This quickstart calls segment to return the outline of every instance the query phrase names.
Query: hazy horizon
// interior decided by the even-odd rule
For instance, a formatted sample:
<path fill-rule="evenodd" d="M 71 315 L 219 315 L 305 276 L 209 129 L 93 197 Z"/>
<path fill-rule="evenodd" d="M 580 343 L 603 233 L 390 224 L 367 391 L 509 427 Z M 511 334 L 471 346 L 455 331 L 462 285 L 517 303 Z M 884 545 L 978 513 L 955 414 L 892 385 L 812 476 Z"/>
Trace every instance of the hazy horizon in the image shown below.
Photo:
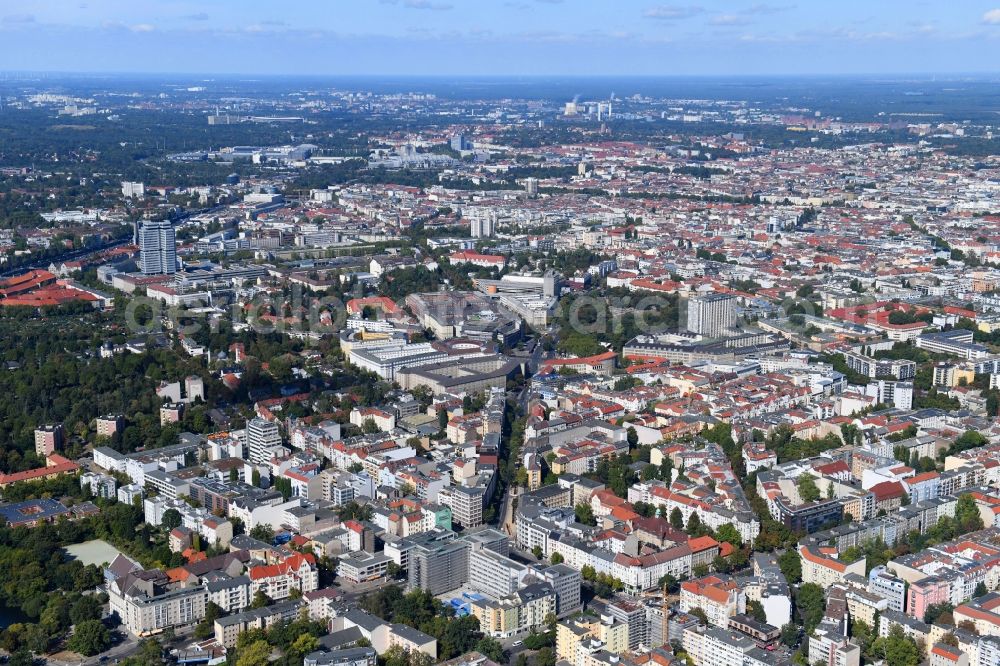
<path fill-rule="evenodd" d="M 931 75 L 993 74 L 1000 63 L 1000 4 L 995 0 L 949 3 L 849 0 L 801 3 L 708 0 L 672 3 L 653 0 L 620 0 L 614 5 L 583 0 L 348 0 L 277 4 L 263 0 L 201 2 L 193 0 L 152 1 L 99 0 L 59 3 L 48 0 L 24 0 L 0 15 L 0 37 L 6 45 L 0 56 L 0 70 L 67 73 L 172 74 L 252 76 L 299 75 L 330 76 L 802 76 L 905 75 L 923 71 Z"/>

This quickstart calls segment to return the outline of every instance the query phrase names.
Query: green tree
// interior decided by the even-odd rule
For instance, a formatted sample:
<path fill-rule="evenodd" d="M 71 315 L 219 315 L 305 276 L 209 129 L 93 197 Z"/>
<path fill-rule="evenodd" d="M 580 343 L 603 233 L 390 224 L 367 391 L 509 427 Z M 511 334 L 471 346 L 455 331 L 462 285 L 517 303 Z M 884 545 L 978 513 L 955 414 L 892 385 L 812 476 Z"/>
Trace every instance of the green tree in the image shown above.
<path fill-rule="evenodd" d="M 73 625 L 79 624 L 87 620 L 95 619 L 97 620 L 101 619 L 103 609 L 103 605 L 96 595 L 90 594 L 86 594 L 81 596 L 71 607 L 69 611 L 69 618 Z"/>
<path fill-rule="evenodd" d="M 683 514 L 679 507 L 674 507 L 670 513 L 669 521 L 672 527 L 678 530 L 683 530 L 684 526 L 684 519 Z"/>
<path fill-rule="evenodd" d="M 872 646 L 872 652 L 877 655 L 884 655 L 885 662 L 894 666 L 917 666 L 921 661 L 920 651 L 914 639 L 905 635 L 901 626 L 893 625 L 887 636 L 876 639 Z"/>
<path fill-rule="evenodd" d="M 709 621 L 706 612 L 702 608 L 698 607 L 690 608 L 689 614 L 699 619 L 702 624 L 708 625 Z"/>
<path fill-rule="evenodd" d="M 274 536 L 274 531 L 268 524 L 259 524 L 252 528 L 249 534 L 250 537 L 269 544 L 273 542 Z"/>
<path fill-rule="evenodd" d="M 819 623 L 822 618 L 825 607 L 825 598 L 823 588 L 813 583 L 805 583 L 800 586 L 796 599 L 796 606 L 806 633 L 810 633 Z"/>
<path fill-rule="evenodd" d="M 195 628 L 194 634 L 196 638 L 203 639 L 210 637 L 214 634 L 214 623 L 222 614 L 222 610 L 218 605 L 210 600 L 206 606 L 206 615 L 202 620 Z"/>
<path fill-rule="evenodd" d="M 235 666 L 267 666 L 272 649 L 271 645 L 265 640 L 258 640 L 238 650 L 235 662 Z"/>
<path fill-rule="evenodd" d="M 873 656 L 870 651 L 875 635 L 871 626 L 861 619 L 852 620 L 851 635 L 859 646 L 866 661 L 874 661 Z"/>
<path fill-rule="evenodd" d="M 479 652 L 496 663 L 504 663 L 504 649 L 501 643 L 492 637 L 484 637 L 475 644 L 475 650 Z"/>
<path fill-rule="evenodd" d="M 254 596 L 250 605 L 251 609 L 263 608 L 269 605 L 272 601 L 262 590 L 258 590 Z"/>
<path fill-rule="evenodd" d="M 964 533 L 983 529 L 983 521 L 974 497 L 970 494 L 963 494 L 959 498 L 956 504 L 955 518 L 962 532 Z"/>
<path fill-rule="evenodd" d="M 564 562 L 564 558 L 562 554 L 558 552 L 553 552 L 553 553 L 550 559 L 553 565 L 560 564 Z"/>
<path fill-rule="evenodd" d="M 696 512 L 692 512 L 688 518 L 686 529 L 689 535 L 696 535 L 700 531 L 701 527 L 701 522 L 700 518 Z"/>
<path fill-rule="evenodd" d="M 760 622 L 765 623 L 767 619 L 765 610 L 760 602 L 756 600 L 751 599 L 746 601 L 746 610 L 747 614 L 753 617 Z"/>
<path fill-rule="evenodd" d="M 287 654 L 300 662 L 308 654 L 315 651 L 319 648 L 319 642 L 316 637 L 308 633 L 302 633 L 292 643 L 287 650 Z"/>
<path fill-rule="evenodd" d="M 596 522 L 591 505 L 586 503 L 580 503 L 575 506 L 574 509 L 577 522 L 582 523 L 580 524 L 595 526 Z"/>
<path fill-rule="evenodd" d="M 779 567 L 787 580 L 789 584 L 797 584 L 802 578 L 801 560 L 798 552 L 794 549 L 788 549 L 777 558 Z"/>
<path fill-rule="evenodd" d="M 535 656 L 535 666 L 555 666 L 556 662 L 556 656 L 550 647 L 544 647 L 539 649 Z"/>
<path fill-rule="evenodd" d="M 527 487 L 529 480 L 527 469 L 522 466 L 520 468 L 519 466 L 515 475 L 515 485 L 522 487 Z"/>
<path fill-rule="evenodd" d="M 807 474 L 803 474 L 797 481 L 797 486 L 799 494 L 803 502 L 814 502 L 819 500 L 821 496 L 819 488 L 817 486 L 813 477 Z"/>
<path fill-rule="evenodd" d="M 74 627 L 74 631 L 67 644 L 67 648 L 72 651 L 87 656 L 92 656 L 104 651 L 110 647 L 111 643 L 110 633 L 100 620 L 84 620 Z"/>
<path fill-rule="evenodd" d="M 923 621 L 928 624 L 940 624 L 941 617 L 946 615 L 953 620 L 952 613 L 955 607 L 949 602 L 941 602 L 943 603 L 932 604 L 927 607 L 924 614 Z"/>
<path fill-rule="evenodd" d="M 736 528 L 730 523 L 725 523 L 719 527 L 715 535 L 716 540 L 723 542 L 727 542 L 731 544 L 736 548 L 742 547 L 742 539 Z"/>
<path fill-rule="evenodd" d="M 799 630 L 798 626 L 792 623 L 787 623 L 781 627 L 780 640 L 788 648 L 793 648 L 798 644 L 799 636 Z"/>
<path fill-rule="evenodd" d="M 168 529 L 173 529 L 181 526 L 183 520 L 182 516 L 178 510 L 172 508 L 167 510 L 163 514 L 161 524 Z"/>

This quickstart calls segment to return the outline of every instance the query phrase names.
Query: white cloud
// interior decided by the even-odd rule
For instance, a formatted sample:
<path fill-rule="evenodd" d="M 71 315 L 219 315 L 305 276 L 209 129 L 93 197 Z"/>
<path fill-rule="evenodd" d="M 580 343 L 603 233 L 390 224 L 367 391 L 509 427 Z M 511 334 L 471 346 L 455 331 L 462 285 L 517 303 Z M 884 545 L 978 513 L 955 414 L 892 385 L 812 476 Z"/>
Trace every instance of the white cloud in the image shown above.
<path fill-rule="evenodd" d="M 686 6 L 672 5 L 661 5 L 648 8 L 643 14 L 644 17 L 653 19 L 670 21 L 690 18 L 695 16 L 704 12 L 704 7 L 693 5 Z"/>
<path fill-rule="evenodd" d="M 722 14 L 714 16 L 710 19 L 709 24 L 717 26 L 739 26 L 746 25 L 750 22 L 746 17 L 733 14 Z"/>
<path fill-rule="evenodd" d="M 759 3 L 751 6 L 744 10 L 744 13 L 751 14 L 758 14 L 762 15 L 778 13 L 792 9 L 796 6 L 792 5 L 772 5 L 764 3 Z"/>
<path fill-rule="evenodd" d="M 432 2 L 429 0 L 404 0 L 404 6 L 414 9 L 441 11 L 449 10 L 453 8 L 452 4 Z"/>
<path fill-rule="evenodd" d="M 132 32 L 141 33 L 146 33 L 155 31 L 155 26 L 147 23 L 142 23 L 133 25 L 129 28 Z"/>
<path fill-rule="evenodd" d="M 30 14 L 15 14 L 2 17 L 2 23 L 9 24 L 28 24 L 36 22 L 35 16 Z"/>
<path fill-rule="evenodd" d="M 987 24 L 996 25 L 1000 25 L 1000 8 L 996 8 L 988 11 L 983 14 L 982 18 L 982 22 Z"/>
<path fill-rule="evenodd" d="M 402 4 L 406 8 L 422 10 L 444 11 L 453 9 L 453 5 L 447 3 L 433 2 L 430 0 L 403 0 L 402 3 L 398 0 L 380 0 L 380 4 L 395 5 Z"/>

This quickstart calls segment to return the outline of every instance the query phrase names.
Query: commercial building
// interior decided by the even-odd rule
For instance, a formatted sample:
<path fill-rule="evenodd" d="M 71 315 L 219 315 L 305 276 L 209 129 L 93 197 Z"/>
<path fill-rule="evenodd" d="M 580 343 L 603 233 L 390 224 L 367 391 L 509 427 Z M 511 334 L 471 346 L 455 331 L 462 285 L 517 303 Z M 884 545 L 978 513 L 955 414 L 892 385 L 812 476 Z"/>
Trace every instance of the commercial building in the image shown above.
<path fill-rule="evenodd" d="M 498 552 L 485 548 L 477 548 L 470 553 L 469 562 L 470 567 L 469 584 L 472 588 L 496 598 L 506 597 L 517 591 L 530 571 L 528 567 Z"/>
<path fill-rule="evenodd" d="M 308 654 L 303 658 L 303 666 L 377 666 L 377 653 L 372 647 L 354 647 L 335 650 L 327 652 L 319 651 Z"/>
<path fill-rule="evenodd" d="M 393 559 L 382 553 L 374 554 L 360 551 L 341 557 L 338 564 L 337 575 L 352 583 L 357 584 L 378 580 L 387 575 L 388 565 Z"/>
<path fill-rule="evenodd" d="M 979 360 L 989 356 L 989 350 L 986 346 L 973 342 L 974 335 L 973 331 L 962 329 L 954 329 L 947 331 L 922 334 L 916 338 L 916 346 L 930 352 L 954 355 L 966 360 Z"/>
<path fill-rule="evenodd" d="M 720 337 L 733 328 L 737 320 L 736 307 L 736 297 L 729 294 L 709 294 L 690 298 L 687 303 L 687 320 L 686 327 L 688 331 L 711 338 Z"/>
<path fill-rule="evenodd" d="M 476 487 L 453 486 L 441 490 L 438 494 L 438 502 L 451 508 L 453 522 L 465 528 L 476 527 L 483 524 L 483 509 L 485 493 L 485 487 Z"/>
<path fill-rule="evenodd" d="M 599 641 L 599 648 L 615 654 L 622 654 L 628 650 L 629 641 L 627 625 L 609 616 L 598 618 L 582 616 L 562 621 L 557 625 L 556 650 L 558 658 L 564 659 L 574 664 L 581 662 L 581 653 L 588 651 L 595 641 Z"/>
<path fill-rule="evenodd" d="M 195 623 L 204 618 L 209 598 L 208 590 L 203 586 L 184 587 L 177 583 L 172 583 L 161 570 L 144 570 L 138 565 L 124 556 L 119 556 L 107 568 L 105 576 L 109 581 L 106 587 L 111 613 L 117 616 L 128 631 L 137 636 L 146 636 L 162 632 L 167 629 Z"/>
<path fill-rule="evenodd" d="M 726 337 L 720 340 L 697 340 L 692 337 L 678 334 L 640 335 L 626 343 L 623 350 L 624 357 L 632 359 L 665 359 L 673 363 L 691 364 L 698 361 L 726 362 L 779 353 L 790 350 L 790 341 L 779 335 L 768 333 L 751 331 L 743 334 Z"/>
<path fill-rule="evenodd" d="M 420 588 L 428 591 L 435 595 L 457 589 L 468 580 L 470 544 L 466 541 L 452 538 L 448 539 L 421 540 L 408 549 L 406 567 L 408 575 L 407 588 L 412 589 Z"/>
<path fill-rule="evenodd" d="M 173 274 L 177 272 L 176 239 L 173 224 L 167 220 L 143 220 L 136 223 L 135 232 L 135 240 L 140 250 L 139 268 L 144 275 Z"/>
<path fill-rule="evenodd" d="M 252 629 L 263 629 L 279 623 L 294 621 L 299 615 L 305 603 L 300 600 L 292 600 L 219 618 L 215 620 L 214 628 L 216 641 L 227 648 L 235 647 L 239 634 Z"/>
<path fill-rule="evenodd" d="M 581 586 L 582 577 L 580 571 L 564 564 L 548 566 L 537 564 L 532 566 L 533 575 L 542 579 L 552 587 L 556 595 L 556 607 L 555 611 L 558 617 L 563 618 L 582 609 Z"/>
<path fill-rule="evenodd" d="M 269 459 L 273 448 L 281 446 L 281 435 L 277 424 L 260 418 L 255 418 L 248 421 L 246 429 L 246 441 L 249 461 L 258 464 L 263 464 Z"/>
<path fill-rule="evenodd" d="M 477 213 L 470 218 L 470 234 L 472 238 L 487 238 L 493 236 L 496 230 L 497 217 L 495 212 L 491 211 L 489 212 Z"/>
<path fill-rule="evenodd" d="M 547 615 L 555 613 L 556 605 L 556 596 L 550 585 L 543 583 L 532 583 L 509 595 L 496 601 L 489 599 L 476 599 L 470 605 L 470 611 L 480 622 L 480 630 L 493 637 L 505 638 L 543 628 Z"/>
<path fill-rule="evenodd" d="M 374 373 L 387 380 L 395 380 L 397 371 L 403 368 L 410 370 L 423 365 L 438 363 L 447 359 L 447 354 L 437 349 L 430 343 L 422 343 L 410 344 L 404 341 L 393 339 L 391 342 L 374 347 L 368 347 L 360 348 L 354 345 L 348 354 L 348 359 L 351 364 Z"/>
<path fill-rule="evenodd" d="M 401 368 L 395 375 L 396 380 L 404 390 L 411 390 L 419 386 L 426 386 L 436 393 L 472 393 L 485 391 L 493 387 L 504 388 L 508 380 L 520 373 L 521 367 L 519 362 L 499 354 L 445 360 L 415 367 Z"/>

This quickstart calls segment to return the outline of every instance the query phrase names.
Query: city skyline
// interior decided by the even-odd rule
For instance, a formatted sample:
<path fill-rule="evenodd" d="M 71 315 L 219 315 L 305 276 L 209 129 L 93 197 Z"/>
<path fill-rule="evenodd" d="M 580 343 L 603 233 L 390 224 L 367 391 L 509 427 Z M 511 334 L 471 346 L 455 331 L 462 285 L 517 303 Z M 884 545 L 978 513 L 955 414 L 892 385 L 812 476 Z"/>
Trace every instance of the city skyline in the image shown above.
<path fill-rule="evenodd" d="M 257 0 L 240 3 L 179 1 L 163 3 L 93 0 L 69 4 L 30 0 L 0 13 L 0 35 L 8 47 L 0 56 L 0 70 L 78 72 L 363 75 L 770 75 L 899 73 L 990 73 L 1000 61 L 1000 6 L 993 0 L 954 4 L 894 2 L 782 3 L 704 1 L 665 3 L 654 0 L 624 0 L 613 5 L 575 0 L 470 1 L 466 0 L 344 0 L 332 3 L 306 2 L 279 6 Z"/>

